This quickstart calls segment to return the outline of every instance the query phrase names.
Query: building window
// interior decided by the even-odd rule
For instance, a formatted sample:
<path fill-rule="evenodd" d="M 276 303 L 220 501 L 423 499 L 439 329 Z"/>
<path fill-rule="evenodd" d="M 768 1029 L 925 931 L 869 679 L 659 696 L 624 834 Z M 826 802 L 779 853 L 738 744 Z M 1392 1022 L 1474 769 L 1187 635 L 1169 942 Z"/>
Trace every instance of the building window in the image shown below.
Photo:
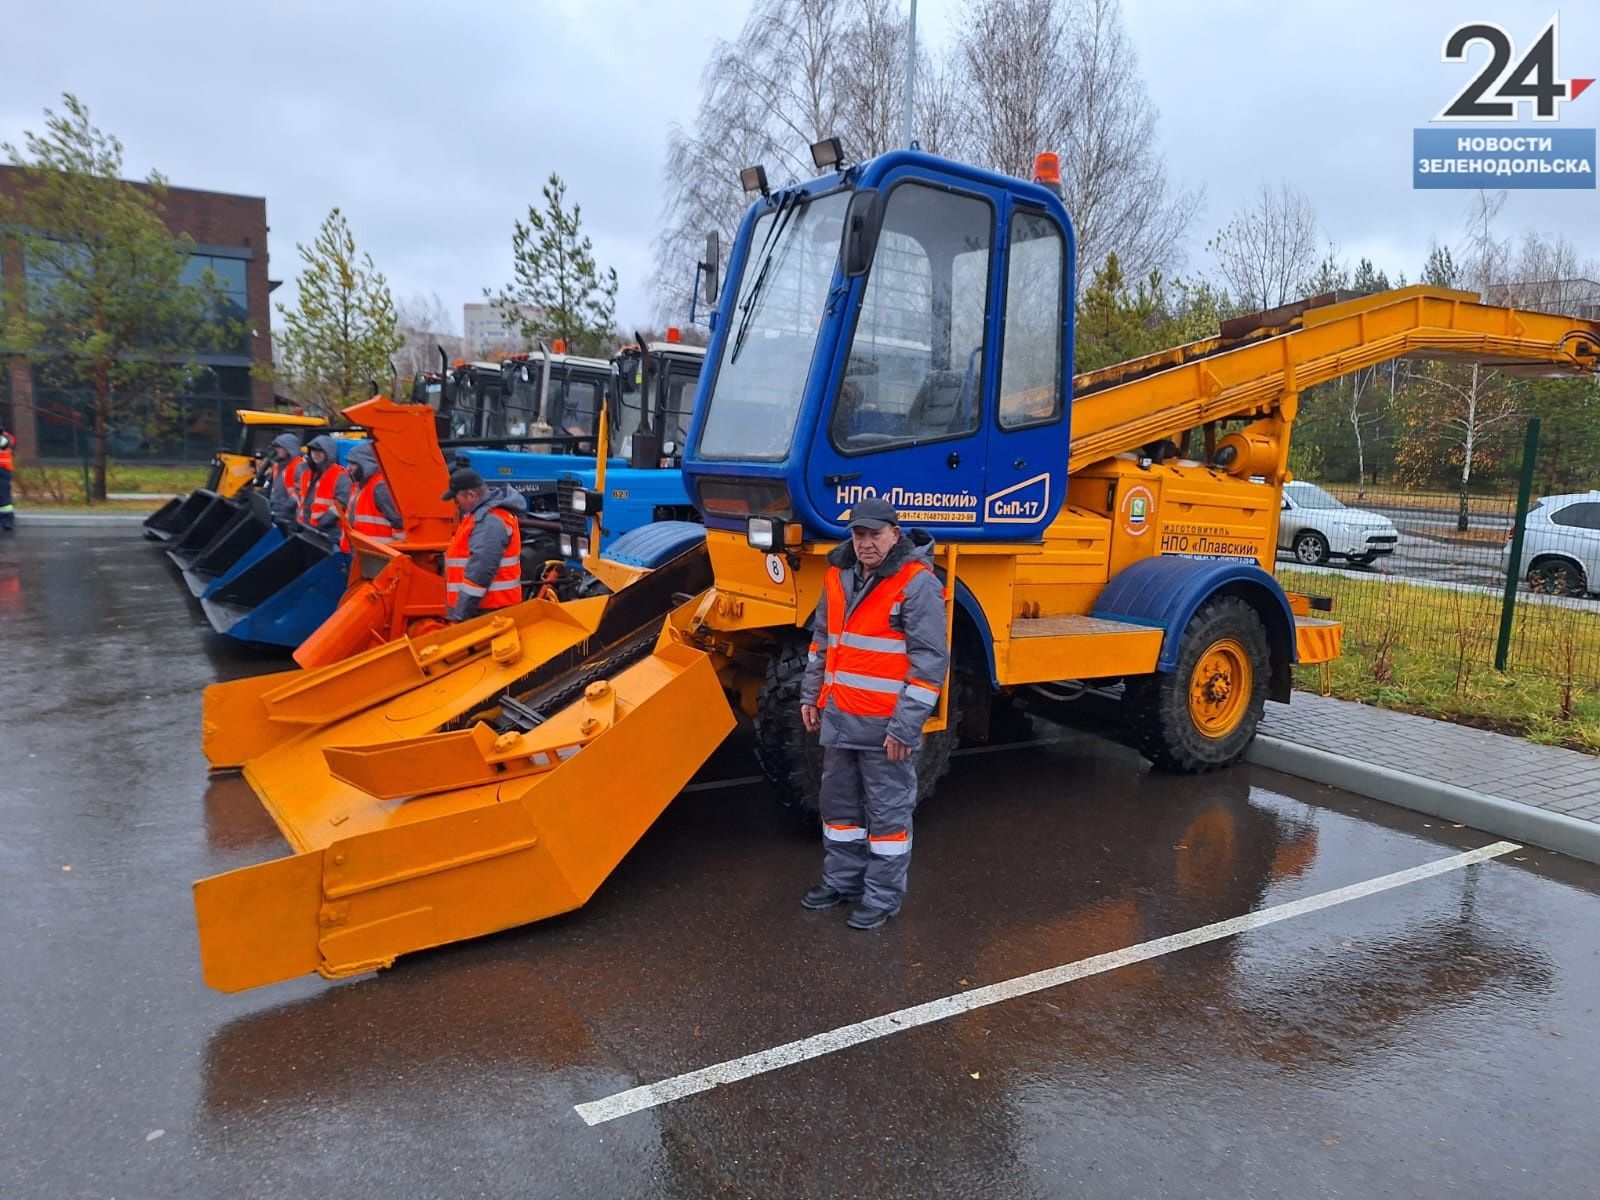
<path fill-rule="evenodd" d="M 249 353 L 249 307 L 245 260 L 212 255 L 192 254 L 182 274 L 182 282 L 193 287 L 202 287 L 208 276 L 218 293 L 214 316 L 221 328 L 217 337 L 204 350 L 213 353 L 245 355 Z"/>

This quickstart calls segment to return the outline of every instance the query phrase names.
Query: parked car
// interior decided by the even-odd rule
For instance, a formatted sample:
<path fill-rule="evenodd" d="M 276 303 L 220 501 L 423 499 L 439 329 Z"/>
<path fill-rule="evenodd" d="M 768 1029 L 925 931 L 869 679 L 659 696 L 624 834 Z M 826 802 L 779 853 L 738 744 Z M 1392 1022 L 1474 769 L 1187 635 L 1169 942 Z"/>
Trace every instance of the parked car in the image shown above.
<path fill-rule="evenodd" d="M 1292 481 L 1284 486 L 1278 543 L 1280 552 L 1287 551 L 1302 565 L 1319 565 L 1333 558 L 1344 558 L 1354 563 L 1369 564 L 1379 556 L 1394 553 L 1398 540 L 1398 531 L 1389 519 L 1379 514 L 1348 506 L 1316 485 L 1302 481 Z"/>
<path fill-rule="evenodd" d="M 1515 573 L 1535 591 L 1572 596 L 1584 596 L 1600 576 L 1600 489 L 1586 492 L 1542 497 L 1532 505 L 1527 516 L 1522 555 Z M 1501 555 L 1509 567 L 1511 540 L 1509 534 Z"/>

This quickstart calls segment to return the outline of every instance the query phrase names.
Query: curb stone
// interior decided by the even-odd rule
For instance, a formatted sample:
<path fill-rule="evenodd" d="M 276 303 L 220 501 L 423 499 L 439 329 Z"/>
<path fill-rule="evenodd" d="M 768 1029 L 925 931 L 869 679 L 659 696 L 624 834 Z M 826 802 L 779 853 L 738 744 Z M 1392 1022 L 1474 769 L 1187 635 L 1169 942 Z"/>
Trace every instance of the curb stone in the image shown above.
<path fill-rule="evenodd" d="M 1365 763 L 1268 735 L 1258 734 L 1244 755 L 1248 762 L 1391 804 L 1574 857 L 1587 862 L 1600 864 L 1600 824 L 1386 767 Z"/>

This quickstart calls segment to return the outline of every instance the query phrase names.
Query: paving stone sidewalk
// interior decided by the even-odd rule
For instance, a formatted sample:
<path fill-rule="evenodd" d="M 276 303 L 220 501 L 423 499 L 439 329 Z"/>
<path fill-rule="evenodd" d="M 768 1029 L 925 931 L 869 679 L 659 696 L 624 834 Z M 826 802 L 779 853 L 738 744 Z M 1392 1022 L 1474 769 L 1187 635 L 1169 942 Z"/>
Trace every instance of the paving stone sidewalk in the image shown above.
<path fill-rule="evenodd" d="M 1499 798 L 1600 823 L 1600 758 L 1563 748 L 1538 745 L 1516 737 L 1297 691 L 1290 705 L 1268 702 L 1260 732 L 1264 735 Z"/>

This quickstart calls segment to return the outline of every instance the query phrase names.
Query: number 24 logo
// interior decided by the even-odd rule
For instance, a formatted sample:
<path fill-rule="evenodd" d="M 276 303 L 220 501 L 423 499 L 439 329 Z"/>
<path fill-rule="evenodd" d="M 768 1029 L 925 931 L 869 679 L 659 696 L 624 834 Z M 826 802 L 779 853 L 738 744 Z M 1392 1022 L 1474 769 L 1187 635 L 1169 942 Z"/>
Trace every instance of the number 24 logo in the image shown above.
<path fill-rule="evenodd" d="M 1595 80 L 1558 78 L 1558 39 L 1557 16 L 1553 16 L 1526 53 L 1513 65 L 1515 47 L 1511 35 L 1500 25 L 1489 22 L 1473 22 L 1460 25 L 1449 33 L 1443 48 L 1443 62 L 1466 62 L 1470 45 L 1480 41 L 1489 47 L 1490 59 L 1481 71 L 1433 119 L 1447 121 L 1516 120 L 1521 102 L 1533 103 L 1533 120 L 1557 120 L 1559 103 L 1576 99 Z"/>

